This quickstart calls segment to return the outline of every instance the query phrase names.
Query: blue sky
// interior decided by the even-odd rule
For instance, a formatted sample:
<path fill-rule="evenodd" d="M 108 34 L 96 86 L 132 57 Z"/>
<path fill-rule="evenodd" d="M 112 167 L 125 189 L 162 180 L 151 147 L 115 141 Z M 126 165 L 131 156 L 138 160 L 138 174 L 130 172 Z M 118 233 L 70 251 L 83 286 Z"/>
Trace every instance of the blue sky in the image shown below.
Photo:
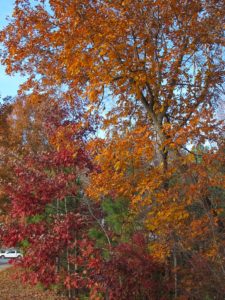
<path fill-rule="evenodd" d="M 24 82 L 23 81 L 23 79 L 21 76 L 17 75 L 13 76 L 9 76 L 5 74 L 4 68 L 1 64 L 0 67 L 0 94 L 1 98 L 5 97 L 6 96 L 15 96 L 20 83 Z M 1 29 L 7 24 L 6 17 L 11 15 L 13 10 L 13 8 L 14 0 L 0 0 L 0 29 Z"/>

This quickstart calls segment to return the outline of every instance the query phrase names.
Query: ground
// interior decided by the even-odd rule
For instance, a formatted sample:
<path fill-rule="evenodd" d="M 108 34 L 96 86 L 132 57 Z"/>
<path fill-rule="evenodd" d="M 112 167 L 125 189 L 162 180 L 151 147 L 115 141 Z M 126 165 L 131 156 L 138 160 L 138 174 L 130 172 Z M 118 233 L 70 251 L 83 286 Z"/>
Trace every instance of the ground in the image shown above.
<path fill-rule="evenodd" d="M 8 267 L 10 268 L 2 269 L 0 272 L 0 299 L 3 300 L 57 300 L 62 300 L 66 298 L 62 298 L 58 297 L 52 292 L 44 291 L 39 287 L 35 287 L 27 285 L 23 285 L 20 281 L 21 280 L 13 278 L 15 273 L 15 271 L 14 267 Z"/>

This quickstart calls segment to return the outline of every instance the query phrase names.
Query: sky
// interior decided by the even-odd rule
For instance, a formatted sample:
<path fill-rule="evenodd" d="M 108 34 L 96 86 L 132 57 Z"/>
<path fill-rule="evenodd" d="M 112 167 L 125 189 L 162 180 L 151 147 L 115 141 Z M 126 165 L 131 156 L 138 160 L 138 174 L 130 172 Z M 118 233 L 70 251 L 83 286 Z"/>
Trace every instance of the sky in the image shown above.
<path fill-rule="evenodd" d="M 0 63 L 0 98 L 3 98 L 7 96 L 15 96 L 17 92 L 17 90 L 19 86 L 24 80 L 20 75 L 10 76 L 6 75 L 5 72 L 4 68 Z M 6 17 L 11 15 L 13 10 L 13 8 L 14 0 L 0 0 L 0 31 L 5 25 L 6 27 L 7 22 Z"/>

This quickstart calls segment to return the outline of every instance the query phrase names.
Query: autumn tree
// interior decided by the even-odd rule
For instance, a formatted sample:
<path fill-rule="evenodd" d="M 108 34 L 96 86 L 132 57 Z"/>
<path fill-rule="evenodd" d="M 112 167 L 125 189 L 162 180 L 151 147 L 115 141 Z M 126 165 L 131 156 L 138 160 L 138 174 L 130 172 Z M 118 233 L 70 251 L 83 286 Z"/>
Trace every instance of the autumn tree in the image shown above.
<path fill-rule="evenodd" d="M 17 1 L 11 21 L 1 34 L 1 39 L 5 50 L 2 55 L 2 61 L 8 73 L 20 72 L 28 74 L 29 78 L 23 88 L 31 88 L 39 90 L 50 90 L 57 85 L 66 85 L 65 92 L 69 100 L 73 91 L 84 96 L 88 96 L 92 103 L 92 109 L 102 103 L 116 108 L 112 112 L 117 119 L 126 119 L 130 116 L 146 119 L 152 124 L 158 138 L 161 159 L 166 170 L 168 163 L 168 150 L 175 145 L 179 148 L 194 138 L 203 139 L 211 127 L 211 104 L 219 98 L 220 86 L 223 81 L 223 58 L 222 54 L 223 30 L 223 1 L 151 1 L 67 1 L 41 1 L 34 5 L 28 1 Z M 112 96 L 110 105 L 108 99 L 101 101 L 109 92 Z"/>
<path fill-rule="evenodd" d="M 78 0 L 38 1 L 21 0 L 16 2 L 11 20 L 7 26 L 1 33 L 1 41 L 3 46 L 2 61 L 10 75 L 17 72 L 27 75 L 28 80 L 21 88 L 20 93 L 57 95 L 61 92 L 68 103 L 75 100 L 75 106 L 89 105 L 88 115 L 96 117 L 103 113 L 105 119 L 101 126 L 108 132 L 107 140 L 90 143 L 90 147 L 98 167 L 91 180 L 94 186 L 88 188 L 88 194 L 98 200 L 103 196 L 119 197 L 124 196 L 130 199 L 134 210 L 139 210 L 151 235 L 150 249 L 154 255 L 168 263 L 167 275 L 174 277 L 174 298 L 182 294 L 180 284 L 190 282 L 189 278 L 182 275 L 181 269 L 194 259 L 195 250 L 205 258 L 211 255 L 210 263 L 216 261 L 221 272 L 213 272 L 220 274 L 216 281 L 218 285 L 224 272 L 224 255 L 221 251 L 221 237 L 224 233 L 223 222 L 220 210 L 223 206 L 218 195 L 212 200 L 212 191 L 224 189 L 221 179 L 224 175 L 216 161 L 221 161 L 218 137 L 222 132 L 223 124 L 215 119 L 215 106 L 222 99 L 224 76 L 223 30 L 224 17 L 224 0 L 162 1 L 137 0 L 113 1 Z M 204 144 L 207 140 L 214 143 L 215 148 L 206 153 L 197 154 L 186 145 Z M 191 287 L 187 287 L 184 293 L 187 298 L 187 291 L 195 287 L 192 276 Z M 200 297 L 211 297 L 211 292 L 204 294 L 204 288 Z M 203 235 L 203 241 L 198 243 L 199 235 Z M 218 298 L 224 293 L 221 288 Z"/>
<path fill-rule="evenodd" d="M 0 134 L 1 138 L 0 147 L 1 156 L 0 169 L 0 186 L 2 198 L 1 204 L 2 206 L 2 212 L 7 211 L 7 198 L 3 192 L 5 183 L 15 177 L 15 174 L 12 169 L 12 166 L 15 162 L 20 160 L 29 153 L 36 153 L 51 148 L 48 136 L 48 132 L 54 128 L 63 116 L 62 108 L 60 106 L 56 101 L 45 98 L 40 96 L 37 103 L 37 98 L 33 95 L 31 96 L 19 95 L 13 98 L 3 99 L 3 103 L 1 105 L 1 113 Z M 46 108 L 46 100 L 48 104 Z M 48 122 L 48 130 L 46 125 Z M 43 104 L 43 99 L 45 100 Z"/>
<path fill-rule="evenodd" d="M 93 167 L 85 147 L 85 130 L 79 127 L 79 122 L 70 121 L 65 118 L 60 120 L 60 114 L 57 119 L 58 123 L 49 124 L 41 123 L 48 127 L 45 132 L 48 139 L 48 147 L 37 152 L 24 152 L 21 158 L 11 162 L 12 173 L 16 174 L 4 183 L 4 191 L 10 201 L 7 215 L 4 223 L 1 227 L 1 239 L 6 247 L 19 246 L 24 252 L 25 256 L 18 264 L 24 268 L 23 280 L 29 280 L 32 284 L 40 282 L 47 287 L 56 284 L 61 292 L 65 292 L 69 299 L 80 293 L 87 293 L 91 288 L 92 281 L 90 272 L 95 264 L 96 257 L 92 257 L 95 250 L 93 244 L 88 237 L 87 233 L 92 221 L 85 203 L 82 199 L 82 190 L 87 175 Z M 50 130 L 51 136 L 47 135 L 50 126 L 56 130 Z M 60 137 L 60 145 L 57 144 Z"/>

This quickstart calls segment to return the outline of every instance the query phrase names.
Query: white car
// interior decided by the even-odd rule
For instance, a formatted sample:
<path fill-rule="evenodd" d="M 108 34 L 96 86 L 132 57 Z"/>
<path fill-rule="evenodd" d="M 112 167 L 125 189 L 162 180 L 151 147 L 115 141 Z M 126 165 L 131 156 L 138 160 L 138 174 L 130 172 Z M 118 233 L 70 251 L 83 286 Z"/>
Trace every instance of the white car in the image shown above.
<path fill-rule="evenodd" d="M 12 259 L 15 258 L 22 258 L 23 255 L 22 254 L 19 250 L 13 249 L 9 249 L 7 250 L 3 253 L 0 254 L 0 258 Z"/>

